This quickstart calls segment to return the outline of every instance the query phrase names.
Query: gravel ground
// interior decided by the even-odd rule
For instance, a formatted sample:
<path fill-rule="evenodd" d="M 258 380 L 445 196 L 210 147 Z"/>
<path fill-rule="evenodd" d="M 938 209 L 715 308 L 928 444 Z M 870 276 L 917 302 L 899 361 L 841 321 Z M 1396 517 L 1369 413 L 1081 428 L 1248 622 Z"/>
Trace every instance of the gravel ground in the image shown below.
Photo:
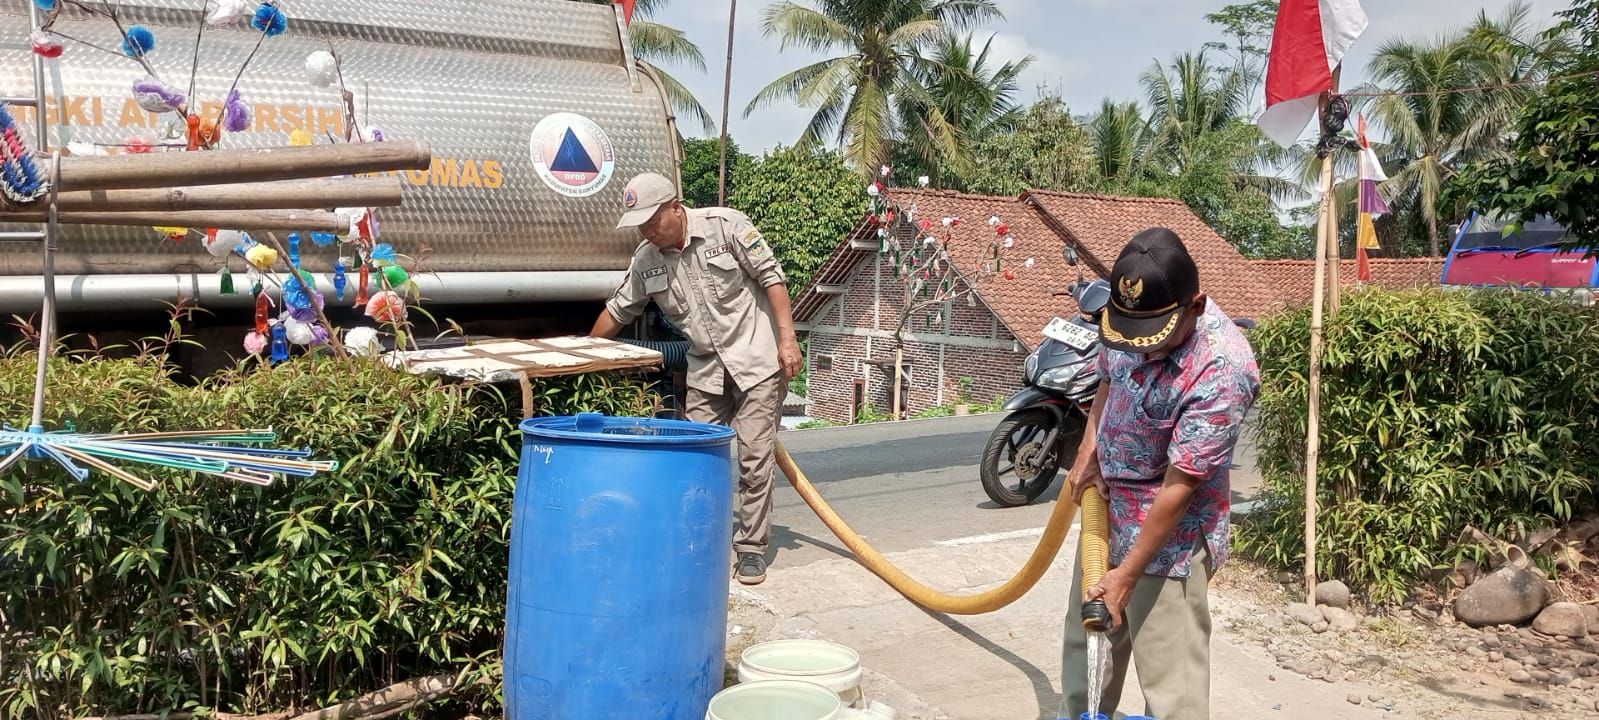
<path fill-rule="evenodd" d="M 1390 710 L 1398 717 L 1424 718 L 1599 718 L 1599 642 L 1592 638 L 1569 639 L 1542 636 L 1529 629 L 1507 627 L 1474 629 L 1455 622 L 1450 614 L 1422 607 L 1374 615 L 1357 608 L 1358 626 L 1343 633 L 1321 625 L 1308 626 L 1288 613 L 1289 604 L 1303 601 L 1302 591 L 1279 584 L 1265 571 L 1236 562 L 1218 574 L 1213 610 L 1218 624 L 1269 651 L 1282 671 L 1330 683 L 1358 683 L 1379 688 L 1376 692 L 1350 693 L 1347 702 Z"/>

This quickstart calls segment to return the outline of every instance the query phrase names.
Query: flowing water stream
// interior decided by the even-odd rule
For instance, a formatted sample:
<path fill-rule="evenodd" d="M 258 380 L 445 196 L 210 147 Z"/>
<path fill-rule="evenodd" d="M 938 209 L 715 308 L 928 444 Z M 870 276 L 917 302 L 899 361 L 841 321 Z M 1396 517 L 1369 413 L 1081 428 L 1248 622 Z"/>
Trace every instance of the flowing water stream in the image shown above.
<path fill-rule="evenodd" d="M 1088 718 L 1098 718 L 1104 690 L 1109 678 L 1112 657 L 1111 644 L 1106 632 L 1087 632 L 1086 658 L 1087 662 Z"/>

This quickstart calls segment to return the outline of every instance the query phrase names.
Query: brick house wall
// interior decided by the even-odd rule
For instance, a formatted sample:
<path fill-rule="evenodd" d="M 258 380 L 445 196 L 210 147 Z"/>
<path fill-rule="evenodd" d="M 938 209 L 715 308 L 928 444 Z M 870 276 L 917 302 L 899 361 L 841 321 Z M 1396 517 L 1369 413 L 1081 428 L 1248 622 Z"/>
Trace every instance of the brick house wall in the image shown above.
<path fill-rule="evenodd" d="M 845 293 L 834 297 L 807 325 L 810 415 L 837 423 L 852 422 L 856 379 L 864 381 L 865 401 L 881 415 L 891 413 L 895 325 L 902 306 L 903 281 L 893 277 L 891 267 L 874 256 L 863 260 L 845 283 Z M 984 403 L 1010 394 L 1020 387 L 1022 367 L 1028 351 L 980 300 L 974 304 L 962 297 L 942 307 L 918 314 L 907 324 L 904 353 L 909 388 L 907 408 L 910 415 L 932 407 L 957 404 L 963 390 L 962 378 L 970 378 L 971 401 Z"/>

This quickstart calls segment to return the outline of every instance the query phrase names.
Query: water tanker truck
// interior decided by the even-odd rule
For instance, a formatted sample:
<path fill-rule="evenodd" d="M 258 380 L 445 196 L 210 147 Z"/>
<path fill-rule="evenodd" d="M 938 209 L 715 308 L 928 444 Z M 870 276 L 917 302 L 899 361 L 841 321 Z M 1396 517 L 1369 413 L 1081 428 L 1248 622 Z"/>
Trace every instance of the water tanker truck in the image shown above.
<path fill-rule="evenodd" d="M 679 179 L 682 144 L 658 76 L 634 58 L 620 7 L 559 0 L 454 0 L 445 3 L 404 0 L 296 0 L 278 5 L 289 17 L 289 31 L 270 38 L 243 22 L 202 28 L 202 19 L 220 3 L 198 0 L 122 0 L 90 7 L 116 7 L 121 26 L 149 28 L 157 42 L 142 64 L 120 52 L 124 38 L 111 18 L 63 3 L 52 29 L 67 40 L 63 55 L 46 63 L 44 109 L 54 145 L 76 153 L 116 153 L 143 146 L 182 145 L 186 130 L 176 113 L 154 114 L 141 105 L 132 88 L 154 70 L 166 84 L 189 95 L 189 105 L 214 118 L 248 57 L 237 86 L 250 112 L 249 127 L 222 136 L 220 148 L 281 147 L 296 141 L 343 142 L 349 138 L 425 140 L 434 152 L 430 169 L 403 172 L 404 206 L 377 210 L 381 240 L 409 258 L 425 308 L 478 334 L 521 336 L 585 330 L 624 274 L 638 235 L 614 229 L 623 185 L 636 173 L 652 171 Z M 251 321 L 249 292 L 222 293 L 220 260 L 204 251 L 196 233 L 176 242 L 151 227 L 64 226 L 56 261 L 62 332 L 96 332 L 102 340 L 166 325 L 166 304 L 188 297 L 207 310 L 191 327 L 214 353 L 182 359 L 190 368 L 213 367 L 222 353 L 239 354 L 237 341 Z M 33 89 L 29 11 L 33 0 L 0 0 L 0 96 L 28 97 Z M 0 315 L 37 314 L 43 289 L 37 243 L 0 243 Z M 349 248 L 304 243 L 302 266 L 329 288 L 335 263 Z M 322 50 L 339 57 L 338 81 L 321 87 L 307 59 Z M 354 321 L 359 311 L 329 298 L 332 322 Z M 10 107 L 20 126 L 32 129 L 34 108 Z M 243 260 L 233 257 L 232 272 L 244 272 Z"/>

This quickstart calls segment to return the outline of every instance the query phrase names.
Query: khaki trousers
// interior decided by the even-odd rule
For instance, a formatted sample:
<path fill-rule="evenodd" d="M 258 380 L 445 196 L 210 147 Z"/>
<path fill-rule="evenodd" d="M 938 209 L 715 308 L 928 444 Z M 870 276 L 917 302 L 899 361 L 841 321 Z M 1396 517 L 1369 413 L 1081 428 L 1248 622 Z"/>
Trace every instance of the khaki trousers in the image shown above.
<path fill-rule="evenodd" d="M 737 456 L 739 479 L 736 505 L 738 516 L 733 545 L 736 553 L 750 552 L 765 555 L 770 542 L 773 478 L 775 464 L 774 449 L 786 387 L 782 374 L 778 373 L 745 392 L 740 390 L 731 376 L 723 377 L 723 394 L 714 395 L 691 388 L 687 390 L 685 416 L 690 421 L 728 426 L 736 432 L 738 441 Z"/>
<path fill-rule="evenodd" d="M 1124 616 L 1124 627 L 1111 634 L 1113 664 L 1098 712 L 1113 718 L 1120 702 L 1129 659 L 1135 660 L 1145 701 L 1144 714 L 1161 720 L 1209 720 L 1211 622 L 1208 607 L 1208 584 L 1213 567 L 1203 537 L 1196 543 L 1188 579 L 1143 575 L 1136 584 Z M 1088 707 L 1086 632 L 1081 622 L 1081 585 L 1083 571 L 1080 552 L 1070 586 L 1063 655 L 1062 704 L 1057 717 L 1076 720 Z"/>

